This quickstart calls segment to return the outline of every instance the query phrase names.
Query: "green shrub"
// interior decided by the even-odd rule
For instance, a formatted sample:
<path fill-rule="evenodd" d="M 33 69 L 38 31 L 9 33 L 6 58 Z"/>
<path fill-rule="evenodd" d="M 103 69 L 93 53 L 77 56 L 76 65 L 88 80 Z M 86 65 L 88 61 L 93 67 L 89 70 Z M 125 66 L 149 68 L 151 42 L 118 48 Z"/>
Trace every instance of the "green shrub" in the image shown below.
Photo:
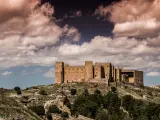
<path fill-rule="evenodd" d="M 76 89 L 72 88 L 71 91 L 71 95 L 76 95 L 77 91 Z"/>
<path fill-rule="evenodd" d="M 47 92 L 43 89 L 42 88 L 39 92 L 40 95 L 47 95 Z"/>
<path fill-rule="evenodd" d="M 70 115 L 66 112 L 62 112 L 61 117 L 64 118 L 68 118 L 69 116 Z"/>
<path fill-rule="evenodd" d="M 97 89 L 94 91 L 95 96 L 96 95 L 101 95 L 101 91 Z"/>
<path fill-rule="evenodd" d="M 84 96 L 88 96 L 89 94 L 88 89 L 85 88 L 84 92 L 83 93 Z"/>
<path fill-rule="evenodd" d="M 51 105 L 53 106 L 50 106 L 48 112 L 51 113 L 59 113 L 59 115 L 62 111 L 55 105 Z"/>
<path fill-rule="evenodd" d="M 99 110 L 96 116 L 95 120 L 108 120 L 108 116 L 106 112 L 103 110 Z"/>
<path fill-rule="evenodd" d="M 21 91 L 20 87 L 15 87 L 14 90 L 17 91 Z"/>
<path fill-rule="evenodd" d="M 116 87 L 111 87 L 111 91 L 114 93 L 116 93 L 117 90 Z"/>
<path fill-rule="evenodd" d="M 69 108 L 71 108 L 71 104 L 67 96 L 64 98 L 63 104 L 67 106 Z"/>
<path fill-rule="evenodd" d="M 48 113 L 46 116 L 48 120 L 52 120 L 52 116 L 51 113 Z"/>
<path fill-rule="evenodd" d="M 117 113 L 120 109 L 121 103 L 121 101 L 117 94 L 110 92 L 108 92 L 103 98 L 103 104 L 104 108 L 108 110 L 109 112 L 115 114 L 113 113 Z"/>
<path fill-rule="evenodd" d="M 40 105 L 36 106 L 32 106 L 28 107 L 30 109 L 38 115 L 40 116 L 45 115 L 45 113 L 44 106 Z"/>
<path fill-rule="evenodd" d="M 134 98 L 130 95 L 126 95 L 122 97 L 122 106 L 127 110 L 129 110 L 131 106 L 131 104 L 132 106 L 134 102 Z"/>
<path fill-rule="evenodd" d="M 22 93 L 20 90 L 15 92 L 18 94 L 16 95 L 21 95 Z"/>
<path fill-rule="evenodd" d="M 77 109 L 78 113 L 84 116 L 91 118 L 95 118 L 97 110 L 98 110 L 99 105 L 95 102 L 88 100 L 86 100 L 83 104 L 79 105 Z"/>
<path fill-rule="evenodd" d="M 21 95 L 22 93 L 20 87 L 15 87 L 14 90 L 16 91 L 17 95 Z"/>

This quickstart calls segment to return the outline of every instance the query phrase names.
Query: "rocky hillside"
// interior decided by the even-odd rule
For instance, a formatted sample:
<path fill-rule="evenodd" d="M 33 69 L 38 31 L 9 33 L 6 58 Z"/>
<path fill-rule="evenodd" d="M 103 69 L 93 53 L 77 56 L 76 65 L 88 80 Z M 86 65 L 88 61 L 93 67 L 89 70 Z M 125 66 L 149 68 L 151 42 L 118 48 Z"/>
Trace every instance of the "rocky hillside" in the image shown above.
<path fill-rule="evenodd" d="M 17 120 L 15 119 L 19 120 L 17 119 L 22 120 L 20 119 L 30 120 L 43 120 L 40 117 L 30 110 L 25 107 L 24 105 L 17 101 L 16 102 L 16 98 L 12 97 L 14 98 L 8 96 L 7 94 L 9 93 L 6 93 L 11 91 L 7 91 L 2 89 L 0 91 L 1 95 L 0 93 L 0 120 L 2 119 L 3 120 L 14 120 L 12 119 Z"/>
<path fill-rule="evenodd" d="M 78 96 L 82 94 L 86 89 L 88 90 L 89 94 L 93 94 L 96 89 L 97 91 L 97 89 L 101 91 L 102 95 L 104 95 L 109 91 L 110 91 L 111 87 L 107 87 L 102 85 L 95 84 L 73 83 L 69 83 L 71 84 L 55 85 L 57 84 L 45 86 L 36 86 L 22 90 L 20 94 L 18 96 L 16 91 L 14 90 L 6 90 L 2 89 L 0 90 L 1 94 L 0 99 L 0 116 L 1 120 L 2 118 L 6 120 L 34 120 L 49 119 L 53 118 L 55 120 L 67 119 L 70 120 L 90 120 L 90 118 L 85 117 L 81 115 L 75 117 L 71 116 L 71 114 L 70 105 L 72 105 L 77 97 Z M 120 83 L 122 84 L 111 84 L 111 86 L 116 86 L 118 96 L 121 98 L 126 95 L 130 95 L 134 97 L 135 99 L 139 99 L 148 102 L 153 102 L 159 104 L 160 104 L 160 91 L 156 89 L 146 87 L 142 88 L 124 84 Z M 70 101 L 70 103 L 71 104 L 66 104 L 64 106 L 64 101 Z M 51 112 L 52 110 L 52 114 L 48 114 L 50 110 Z M 75 89 L 76 93 L 74 94 Z"/>

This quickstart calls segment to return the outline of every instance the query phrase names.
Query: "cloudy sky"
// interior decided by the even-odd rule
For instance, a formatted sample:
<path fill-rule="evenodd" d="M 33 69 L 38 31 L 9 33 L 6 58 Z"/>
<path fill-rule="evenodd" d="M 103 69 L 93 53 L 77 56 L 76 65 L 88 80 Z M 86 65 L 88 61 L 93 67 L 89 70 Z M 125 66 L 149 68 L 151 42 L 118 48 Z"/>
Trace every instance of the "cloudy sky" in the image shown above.
<path fill-rule="evenodd" d="M 41 0 L 43 1 L 35 0 L 0 0 L 0 87 L 8 88 L 12 88 L 16 86 L 23 88 L 36 85 L 50 84 L 54 82 L 54 74 L 55 66 L 54 68 L 55 61 L 61 60 L 71 64 L 84 64 L 84 60 L 91 60 L 95 62 L 111 62 L 116 66 L 122 66 L 125 68 L 143 70 L 145 78 L 145 85 L 155 85 L 160 84 L 160 13 L 159 15 L 160 8 L 160 4 L 159 0 L 84 0 Z"/>

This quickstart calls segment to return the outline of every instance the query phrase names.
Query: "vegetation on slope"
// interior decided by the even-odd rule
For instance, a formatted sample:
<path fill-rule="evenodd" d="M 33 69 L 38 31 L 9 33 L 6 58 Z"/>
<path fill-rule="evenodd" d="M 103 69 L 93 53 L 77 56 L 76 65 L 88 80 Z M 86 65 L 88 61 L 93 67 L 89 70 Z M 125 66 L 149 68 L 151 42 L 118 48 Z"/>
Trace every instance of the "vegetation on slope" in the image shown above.
<path fill-rule="evenodd" d="M 114 89 L 112 88 L 113 91 L 110 91 L 108 92 L 104 95 L 102 95 L 100 91 L 96 90 L 94 94 L 88 94 L 87 90 L 85 90 L 83 94 L 79 95 L 72 106 L 71 111 L 73 116 L 74 115 L 78 115 L 78 114 L 91 118 L 98 120 L 160 120 L 160 105 L 158 104 L 146 102 L 141 100 L 135 99 L 130 95 L 126 95 L 121 98 L 119 98 L 117 93 L 115 91 L 115 87 Z"/>
<path fill-rule="evenodd" d="M 80 116 L 85 116 L 86 118 L 80 119 L 83 120 L 89 119 L 89 118 L 97 120 L 156 120 L 160 120 L 160 96 L 159 98 L 160 93 L 159 90 L 152 89 L 145 87 L 146 88 L 141 88 L 134 86 L 127 85 L 123 84 L 119 85 L 117 83 L 117 87 L 111 87 L 115 84 L 110 84 L 110 87 L 102 86 L 97 84 L 77 83 L 67 83 L 69 84 L 58 85 L 36 86 L 29 88 L 24 89 L 26 90 L 20 90 L 18 87 L 14 90 L 9 90 L 2 92 L 6 95 L 0 94 L 0 118 L 4 118 L 8 119 L 10 116 L 15 119 L 15 116 L 22 116 L 27 120 L 39 120 L 45 117 L 49 120 L 56 119 L 57 115 L 61 118 L 64 118 L 69 120 L 74 119 L 79 120 L 79 115 Z M 56 104 L 52 104 L 49 108 L 48 113 L 45 113 L 44 108 L 45 103 L 52 101 L 51 103 L 57 99 L 62 103 L 69 108 L 69 112 L 64 111 Z M 22 94 L 17 94 L 17 91 L 21 91 Z M 71 116 L 70 114 L 71 111 Z"/>
<path fill-rule="evenodd" d="M 16 119 L 20 118 L 18 119 L 34 120 L 41 120 L 41 118 L 31 111 L 26 108 L 22 105 L 20 104 L 16 101 L 15 100 L 15 99 L 8 97 L 5 95 L 6 90 L 1 89 L 0 92 L 0 118 L 7 119 L 7 120 L 10 119 Z"/>

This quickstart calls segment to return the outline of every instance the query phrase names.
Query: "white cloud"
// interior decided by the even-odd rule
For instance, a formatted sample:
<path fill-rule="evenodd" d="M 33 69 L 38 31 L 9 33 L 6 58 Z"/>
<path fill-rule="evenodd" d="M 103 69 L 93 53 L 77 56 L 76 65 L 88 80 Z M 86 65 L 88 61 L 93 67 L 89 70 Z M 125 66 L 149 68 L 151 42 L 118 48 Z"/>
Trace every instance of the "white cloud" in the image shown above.
<path fill-rule="evenodd" d="M 81 44 L 83 45 L 78 45 L 66 44 L 62 45 L 58 48 L 58 52 L 60 60 L 63 60 L 69 63 L 74 64 L 84 64 L 85 59 L 86 60 L 92 60 L 95 62 L 110 62 L 117 66 L 121 66 L 127 68 L 138 69 L 146 71 L 151 71 L 154 69 L 160 69 L 159 62 L 160 64 L 160 47 L 156 48 L 153 46 L 149 46 L 147 40 L 141 41 L 133 38 L 121 37 L 112 38 L 100 36 L 97 36 L 90 41 L 92 42 L 86 43 L 88 42 Z"/>
<path fill-rule="evenodd" d="M 0 21 L 0 68 L 9 67 L 29 65 L 49 65 L 53 64 L 56 59 L 57 61 L 57 58 L 55 50 L 56 46 L 59 45 L 60 42 L 62 38 L 67 40 L 69 42 L 67 43 L 73 42 L 77 42 L 80 38 L 80 34 L 76 28 L 67 25 L 63 27 L 60 27 L 60 26 L 56 24 L 56 19 L 52 17 L 53 12 L 54 14 L 54 9 L 50 4 L 46 3 L 39 7 L 36 5 L 40 3 L 35 0 L 13 0 L 9 1 L 3 0 L 0 3 L 0 16 L 4 18 L 3 21 Z M 10 2 L 15 3 L 15 5 L 11 5 Z"/>
<path fill-rule="evenodd" d="M 147 3 L 142 0 L 142 2 L 139 0 L 131 0 L 131 4 L 133 1 L 133 7 L 129 2 L 126 6 L 120 7 L 116 7 L 118 3 L 112 6 L 104 8 L 102 7 L 99 12 L 103 15 L 109 12 L 112 14 L 110 19 L 115 25 L 113 32 L 116 37 L 113 38 L 101 36 L 96 36 L 89 42 L 85 42 L 81 45 L 73 44 L 71 43 L 76 42 L 80 39 L 80 34 L 76 28 L 66 25 L 63 27 L 58 26 L 56 23 L 56 19 L 51 17 L 55 10 L 48 4 L 46 4 L 41 7 L 33 7 L 32 9 L 28 8 L 24 11 L 18 11 L 19 14 L 14 16 L 6 11 L 9 16 L 2 20 L 0 26 L 0 68 L 8 68 L 18 66 L 40 65 L 41 66 L 50 66 L 54 65 L 55 61 L 62 60 L 68 63 L 73 64 L 84 64 L 84 61 L 88 60 L 92 60 L 95 62 L 110 62 L 117 66 L 121 66 L 126 68 L 130 68 L 143 70 L 147 72 L 151 72 L 155 69 L 160 71 L 160 36 L 158 35 L 160 30 L 160 17 L 155 10 L 155 9 L 159 10 L 159 2 L 154 9 L 150 9 L 154 13 L 146 11 L 145 4 L 149 8 L 154 3 L 148 4 L 149 0 Z M 53 68 L 43 75 L 46 77 L 53 77 L 54 73 Z M 139 13 L 135 8 L 144 2 L 145 5 L 137 8 L 141 8 L 140 9 Z M 137 39 L 136 36 L 145 37 L 144 39 Z M 36 0 L 28 0 L 30 6 L 30 1 L 34 2 Z M 124 13 L 125 10 L 126 14 L 119 14 L 119 12 Z M 27 74 L 25 70 L 21 74 Z M 128 38 L 128 36 L 133 36 L 132 38 Z M 65 42 L 61 41 L 65 38 Z M 15 2 L 17 0 L 11 0 Z M 79 15 L 81 13 L 76 13 Z M 137 14 L 139 14 L 137 18 Z M 0 12 L 1 14 L 1 7 Z"/>
<path fill-rule="evenodd" d="M 143 37 L 143 38 L 147 36 L 150 37 L 158 36 L 160 31 L 160 14 L 157 12 L 160 11 L 160 4 L 159 0 L 131 0 L 127 1 L 123 0 L 121 1 L 116 3 L 112 5 L 104 7 L 105 6 L 101 6 L 96 10 L 96 14 L 100 14 L 100 15 L 108 18 L 110 15 L 109 20 L 115 24 L 115 26 L 113 32 L 116 36 L 132 36 Z"/>
<path fill-rule="evenodd" d="M 49 78 L 54 78 L 55 77 L 54 73 L 55 75 L 55 69 L 51 68 L 50 70 L 46 72 L 43 76 Z"/>
<path fill-rule="evenodd" d="M 159 35 L 160 27 L 160 22 L 155 19 L 150 19 L 148 20 L 143 20 L 128 22 L 123 23 L 119 23 L 115 24 L 113 32 L 116 36 L 140 36 L 144 38 L 144 37 L 148 36 L 153 37 Z"/>
<path fill-rule="evenodd" d="M 146 74 L 147 76 L 156 77 L 160 77 L 160 72 L 150 72 Z"/>
<path fill-rule="evenodd" d="M 95 44 L 93 49 L 97 49 L 101 51 L 99 52 L 95 51 L 91 52 L 94 54 L 98 54 L 95 58 L 102 54 L 106 57 L 107 56 L 108 61 L 110 61 L 116 64 L 119 64 L 125 67 L 130 68 L 141 69 L 148 73 L 149 73 L 155 70 L 155 68 L 158 72 L 160 69 L 159 60 L 160 62 L 160 14 L 157 12 L 160 11 L 160 4 L 159 0 L 123 0 L 119 2 L 117 2 L 109 6 L 103 7 L 105 6 L 101 6 L 94 12 L 97 14 L 104 17 L 108 20 L 112 22 L 114 25 L 113 33 L 115 38 L 113 38 L 112 42 L 108 44 L 108 48 L 104 46 L 105 44 L 101 46 L 100 45 L 101 49 L 98 49 Z M 101 38 L 99 41 L 102 42 Z"/>
<path fill-rule="evenodd" d="M 0 75 L 3 76 L 7 76 L 12 75 L 12 72 L 8 71 L 4 71 L 6 72 L 2 72 Z"/>

